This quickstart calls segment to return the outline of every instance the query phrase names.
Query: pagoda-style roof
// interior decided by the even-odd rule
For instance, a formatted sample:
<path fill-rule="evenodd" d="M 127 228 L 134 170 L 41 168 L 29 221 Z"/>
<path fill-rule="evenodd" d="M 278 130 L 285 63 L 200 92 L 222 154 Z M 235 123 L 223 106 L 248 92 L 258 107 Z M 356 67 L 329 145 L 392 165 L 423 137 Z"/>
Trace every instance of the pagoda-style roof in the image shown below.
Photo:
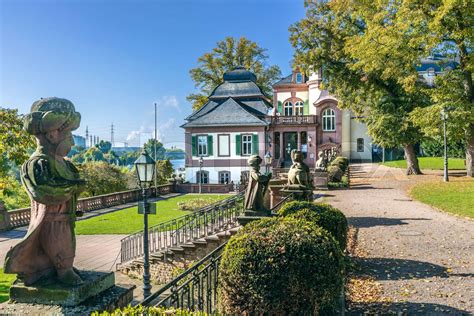
<path fill-rule="evenodd" d="M 209 97 L 209 101 L 200 109 L 196 111 L 186 118 L 187 122 L 181 127 L 212 126 L 227 126 L 236 125 L 243 126 L 266 125 L 264 117 L 273 107 L 256 83 L 256 75 L 242 67 L 238 67 L 223 74 L 224 82 L 215 89 Z"/>

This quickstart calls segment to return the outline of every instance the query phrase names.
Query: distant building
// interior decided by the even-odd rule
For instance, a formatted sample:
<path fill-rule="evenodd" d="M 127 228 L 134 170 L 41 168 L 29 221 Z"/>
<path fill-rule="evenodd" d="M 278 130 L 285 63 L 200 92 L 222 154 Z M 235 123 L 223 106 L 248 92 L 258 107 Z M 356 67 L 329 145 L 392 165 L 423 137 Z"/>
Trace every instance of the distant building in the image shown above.
<path fill-rule="evenodd" d="M 85 148 L 86 148 L 86 141 L 85 137 L 77 135 L 73 135 L 74 144 L 75 146 L 79 146 Z"/>
<path fill-rule="evenodd" d="M 453 69 L 457 67 L 457 63 L 453 59 L 447 58 L 441 55 L 434 55 L 428 57 L 421 60 L 419 65 L 417 65 L 416 70 L 418 72 L 419 78 L 425 81 L 429 86 L 433 86 L 436 76 L 440 75 L 449 70 Z"/>

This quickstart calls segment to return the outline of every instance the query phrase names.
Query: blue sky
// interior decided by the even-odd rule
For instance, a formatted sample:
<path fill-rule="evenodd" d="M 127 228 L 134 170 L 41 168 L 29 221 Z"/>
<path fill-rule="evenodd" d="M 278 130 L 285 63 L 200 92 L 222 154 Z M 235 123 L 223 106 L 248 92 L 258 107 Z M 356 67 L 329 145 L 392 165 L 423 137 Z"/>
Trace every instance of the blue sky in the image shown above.
<path fill-rule="evenodd" d="M 22 114 L 28 112 L 32 102 L 42 97 L 55 96 L 71 99 L 82 116 L 82 122 L 77 134 L 85 135 L 85 128 L 102 139 L 110 140 L 110 124 L 115 124 L 115 140 L 118 144 L 128 141 L 129 146 L 137 146 L 139 141 L 151 137 L 154 123 L 154 102 L 158 102 L 158 136 L 166 146 L 177 146 L 183 148 L 184 133 L 180 126 L 191 112 L 191 106 L 184 97 L 196 91 L 188 70 L 196 66 L 198 57 L 214 48 L 216 43 L 228 36 L 245 36 L 268 50 L 270 64 L 277 64 L 285 75 L 291 71 L 290 64 L 293 50 L 288 40 L 288 26 L 304 17 L 303 0 L 279 0 L 269 1 L 231 0 L 174 1 L 50 0 L 46 1 L 0 0 L 0 106 L 19 109 Z"/>

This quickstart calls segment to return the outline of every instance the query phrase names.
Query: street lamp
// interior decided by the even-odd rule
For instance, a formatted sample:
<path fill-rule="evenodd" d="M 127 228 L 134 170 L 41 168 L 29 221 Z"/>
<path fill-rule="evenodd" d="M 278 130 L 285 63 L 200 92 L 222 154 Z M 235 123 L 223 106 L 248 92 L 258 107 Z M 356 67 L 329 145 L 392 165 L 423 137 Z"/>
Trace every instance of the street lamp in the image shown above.
<path fill-rule="evenodd" d="M 199 161 L 199 180 L 198 178 L 199 184 L 199 194 L 203 193 L 202 192 L 202 172 L 203 160 L 203 156 L 200 156 Z"/>
<path fill-rule="evenodd" d="M 448 162 L 447 141 L 447 133 L 446 131 L 447 127 L 448 113 L 454 110 L 454 107 L 446 107 L 441 110 L 441 118 L 443 122 L 444 145 L 444 174 L 443 179 L 445 182 L 449 182 L 448 169 Z"/>
<path fill-rule="evenodd" d="M 264 156 L 266 171 L 267 175 L 269 173 L 269 169 L 271 164 L 272 164 L 272 156 L 268 150 L 267 152 Z"/>
<path fill-rule="evenodd" d="M 144 258 L 144 262 L 143 266 L 144 270 L 143 275 L 143 287 L 144 299 L 151 295 L 150 275 L 149 270 L 149 256 L 148 233 L 148 222 L 149 206 L 147 202 L 147 188 L 149 188 L 154 179 L 155 167 L 155 162 L 148 154 L 144 149 L 138 159 L 134 163 L 139 184 L 142 191 L 143 203 L 144 225 L 143 240 Z M 140 204 L 139 206 L 139 213 L 140 211 Z"/>

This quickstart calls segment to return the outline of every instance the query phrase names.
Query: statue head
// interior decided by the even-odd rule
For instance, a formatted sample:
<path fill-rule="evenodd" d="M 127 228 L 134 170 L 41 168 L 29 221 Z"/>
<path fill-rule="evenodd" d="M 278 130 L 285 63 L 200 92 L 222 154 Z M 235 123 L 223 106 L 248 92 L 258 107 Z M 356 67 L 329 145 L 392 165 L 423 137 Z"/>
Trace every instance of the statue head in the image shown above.
<path fill-rule="evenodd" d="M 302 163 L 304 159 L 304 156 L 302 152 L 295 149 L 294 148 L 291 152 L 291 158 L 294 164 L 295 163 Z"/>
<path fill-rule="evenodd" d="M 71 132 L 79 127 L 81 117 L 80 113 L 76 112 L 73 103 L 66 99 L 52 97 L 41 99 L 34 102 L 31 108 L 31 113 L 25 116 L 24 121 L 24 129 L 30 134 L 36 137 L 40 145 L 49 153 L 53 155 L 62 157 L 66 156 L 74 144 Z"/>
<path fill-rule="evenodd" d="M 249 157 L 248 161 L 248 165 L 253 169 L 257 171 L 259 171 L 262 160 L 258 155 L 253 155 Z"/>

